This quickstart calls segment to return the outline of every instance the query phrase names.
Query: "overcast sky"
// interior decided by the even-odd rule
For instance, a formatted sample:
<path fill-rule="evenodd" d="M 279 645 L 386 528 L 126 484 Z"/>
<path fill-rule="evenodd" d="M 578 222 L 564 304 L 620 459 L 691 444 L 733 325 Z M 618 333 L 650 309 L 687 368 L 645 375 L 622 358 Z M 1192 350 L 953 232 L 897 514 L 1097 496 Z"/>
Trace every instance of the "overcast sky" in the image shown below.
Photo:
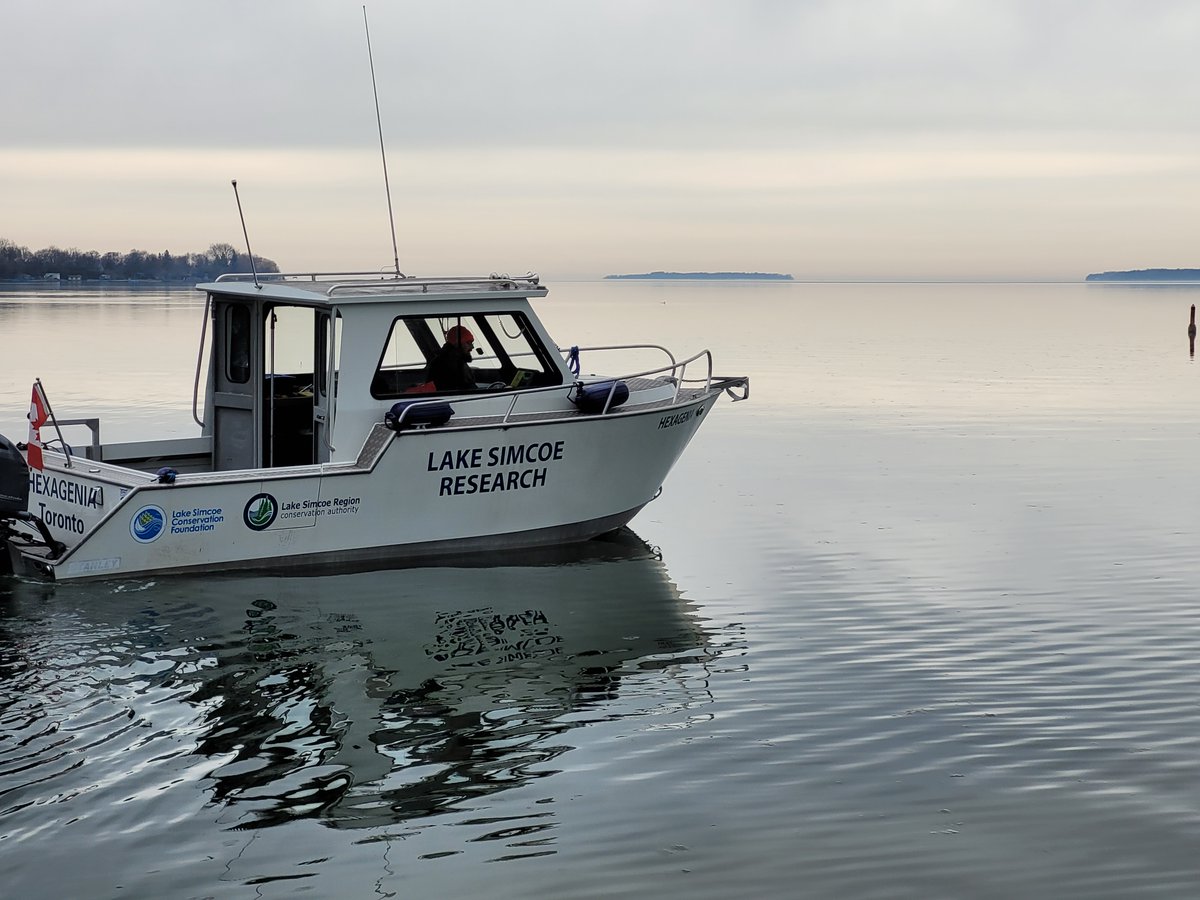
<path fill-rule="evenodd" d="M 812 279 L 1077 278 L 1104 269 L 1200 266 L 1200 4 L 1192 0 L 976 0 L 666 0 L 444 0 L 422 3 L 387 0 L 367 5 L 402 270 L 419 274 L 537 271 L 562 278 L 654 269 L 774 270 Z M 237 177 L 254 250 L 289 270 L 377 268 L 393 260 L 361 4 L 342 0 L 0 0 L 0 235 L 25 246 L 184 252 L 243 240 L 230 180 Z"/>

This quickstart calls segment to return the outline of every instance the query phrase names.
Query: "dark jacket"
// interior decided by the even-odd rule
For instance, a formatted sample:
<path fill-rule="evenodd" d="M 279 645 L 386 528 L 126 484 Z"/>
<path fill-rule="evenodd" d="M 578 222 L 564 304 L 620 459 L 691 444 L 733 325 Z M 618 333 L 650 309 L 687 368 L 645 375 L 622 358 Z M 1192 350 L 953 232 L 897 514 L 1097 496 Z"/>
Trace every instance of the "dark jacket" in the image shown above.
<path fill-rule="evenodd" d="M 428 364 L 425 370 L 426 381 L 433 381 L 439 391 L 472 391 L 476 389 L 473 373 L 469 365 L 470 356 L 458 346 L 447 344 L 442 346 L 438 352 Z"/>

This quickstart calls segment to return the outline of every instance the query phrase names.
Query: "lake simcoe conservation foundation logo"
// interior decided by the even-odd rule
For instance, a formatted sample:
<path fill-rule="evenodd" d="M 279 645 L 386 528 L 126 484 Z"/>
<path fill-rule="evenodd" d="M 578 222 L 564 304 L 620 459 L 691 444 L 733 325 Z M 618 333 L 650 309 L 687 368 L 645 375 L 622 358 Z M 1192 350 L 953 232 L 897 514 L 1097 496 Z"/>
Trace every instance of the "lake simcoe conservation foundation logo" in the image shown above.
<path fill-rule="evenodd" d="M 145 505 L 135 512 L 130 522 L 130 533 L 135 541 L 145 544 L 155 541 L 163 532 L 166 524 L 166 515 L 163 509 L 156 505 Z"/>
<path fill-rule="evenodd" d="M 244 509 L 243 520 L 250 529 L 257 531 L 265 530 L 275 521 L 279 508 L 276 500 L 270 493 L 259 493 L 250 498 Z"/>

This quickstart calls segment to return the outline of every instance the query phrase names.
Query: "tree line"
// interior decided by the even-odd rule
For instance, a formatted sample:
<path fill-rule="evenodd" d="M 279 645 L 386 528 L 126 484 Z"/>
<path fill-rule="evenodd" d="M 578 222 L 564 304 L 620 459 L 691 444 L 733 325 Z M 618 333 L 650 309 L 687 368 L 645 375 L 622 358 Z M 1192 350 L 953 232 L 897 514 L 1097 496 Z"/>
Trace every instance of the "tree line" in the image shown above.
<path fill-rule="evenodd" d="M 214 243 L 204 252 L 173 254 L 168 251 L 157 253 L 135 250 L 126 253 L 89 251 L 51 247 L 32 251 L 5 238 L 0 238 L 0 280 L 40 280 L 49 275 L 57 275 L 62 279 L 146 279 L 170 281 L 200 281 L 212 279 L 223 273 L 250 270 L 249 255 L 239 253 L 232 244 Z M 254 254 L 253 258 L 257 272 L 279 272 L 278 264 L 269 259 Z"/>

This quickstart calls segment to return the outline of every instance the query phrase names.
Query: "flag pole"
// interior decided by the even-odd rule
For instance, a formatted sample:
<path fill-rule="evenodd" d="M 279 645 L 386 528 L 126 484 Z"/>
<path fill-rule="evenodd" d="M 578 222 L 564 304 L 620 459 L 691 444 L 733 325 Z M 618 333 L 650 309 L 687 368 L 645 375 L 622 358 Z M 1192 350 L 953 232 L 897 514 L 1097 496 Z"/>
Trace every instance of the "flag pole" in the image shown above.
<path fill-rule="evenodd" d="M 71 451 L 62 434 L 43 386 L 39 378 L 35 378 L 35 384 L 41 399 L 45 404 L 47 413 L 50 421 L 53 425 L 66 458 L 66 467 L 71 468 L 72 466 Z"/>

